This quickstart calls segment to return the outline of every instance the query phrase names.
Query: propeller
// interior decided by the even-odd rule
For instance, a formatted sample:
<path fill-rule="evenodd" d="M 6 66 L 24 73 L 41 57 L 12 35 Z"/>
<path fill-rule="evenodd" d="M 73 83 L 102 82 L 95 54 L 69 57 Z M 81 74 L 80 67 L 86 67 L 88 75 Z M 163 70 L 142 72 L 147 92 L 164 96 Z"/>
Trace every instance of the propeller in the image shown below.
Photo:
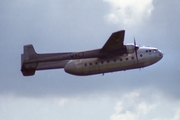
<path fill-rule="evenodd" d="M 135 52 L 137 63 L 138 64 L 139 63 L 138 58 L 137 51 L 139 48 L 140 47 L 136 46 L 136 41 L 134 36 L 134 40 Z"/>

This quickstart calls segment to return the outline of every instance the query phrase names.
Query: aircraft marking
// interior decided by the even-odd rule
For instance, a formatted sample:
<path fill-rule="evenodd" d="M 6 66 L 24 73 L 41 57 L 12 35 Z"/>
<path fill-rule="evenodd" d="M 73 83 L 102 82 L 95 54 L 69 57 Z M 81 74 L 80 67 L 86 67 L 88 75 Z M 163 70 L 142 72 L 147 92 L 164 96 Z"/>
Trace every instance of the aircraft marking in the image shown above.
<path fill-rule="evenodd" d="M 79 58 L 80 58 L 84 57 L 84 53 L 83 52 L 79 52 L 81 53 L 78 53 Z"/>

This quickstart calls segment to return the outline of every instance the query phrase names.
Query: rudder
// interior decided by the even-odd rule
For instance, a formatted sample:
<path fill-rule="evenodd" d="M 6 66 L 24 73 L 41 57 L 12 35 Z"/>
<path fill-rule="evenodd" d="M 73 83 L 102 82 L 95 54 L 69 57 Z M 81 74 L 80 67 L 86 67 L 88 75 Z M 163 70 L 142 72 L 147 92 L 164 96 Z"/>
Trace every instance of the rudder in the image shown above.
<path fill-rule="evenodd" d="M 28 45 L 25 45 L 24 48 L 24 55 L 23 53 L 24 57 L 24 60 L 30 60 L 38 58 L 37 57 L 37 53 L 36 53 L 32 44 Z"/>
<path fill-rule="evenodd" d="M 33 45 L 31 44 L 27 45 L 25 45 L 24 48 L 24 52 L 25 53 L 21 54 L 21 70 L 24 76 L 28 76 L 36 74 L 35 73 L 36 67 L 37 67 L 37 63 L 27 63 L 27 64 L 23 62 L 30 60 L 36 59 L 38 55 L 35 51 Z"/>

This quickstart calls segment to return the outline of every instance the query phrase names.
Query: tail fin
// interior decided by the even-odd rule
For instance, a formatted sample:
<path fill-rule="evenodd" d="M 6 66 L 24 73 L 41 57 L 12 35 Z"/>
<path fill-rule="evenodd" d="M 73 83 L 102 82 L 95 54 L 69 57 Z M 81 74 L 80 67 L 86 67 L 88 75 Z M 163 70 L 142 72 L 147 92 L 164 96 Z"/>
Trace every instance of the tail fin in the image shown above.
<path fill-rule="evenodd" d="M 29 60 L 36 59 L 38 55 L 37 54 L 34 49 L 33 45 L 29 44 L 31 45 L 25 45 L 24 48 L 24 55 L 23 53 L 24 57 L 24 60 Z"/>
<path fill-rule="evenodd" d="M 33 63 L 25 64 L 24 62 L 29 60 L 36 59 L 38 55 L 35 51 L 33 45 L 29 44 L 31 45 L 25 45 L 24 48 L 24 52 L 25 53 L 21 54 L 21 70 L 24 76 L 28 76 L 33 75 L 35 74 L 36 66 L 37 68 L 37 63 Z"/>

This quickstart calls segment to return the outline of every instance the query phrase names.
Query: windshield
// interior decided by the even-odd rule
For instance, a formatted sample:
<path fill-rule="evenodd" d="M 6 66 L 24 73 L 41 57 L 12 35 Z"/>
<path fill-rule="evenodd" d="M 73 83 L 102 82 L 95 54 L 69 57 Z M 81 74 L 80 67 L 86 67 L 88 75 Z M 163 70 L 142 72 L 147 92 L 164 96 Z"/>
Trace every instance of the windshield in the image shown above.
<path fill-rule="evenodd" d="M 157 49 L 153 49 L 153 52 L 157 52 L 158 50 Z"/>

